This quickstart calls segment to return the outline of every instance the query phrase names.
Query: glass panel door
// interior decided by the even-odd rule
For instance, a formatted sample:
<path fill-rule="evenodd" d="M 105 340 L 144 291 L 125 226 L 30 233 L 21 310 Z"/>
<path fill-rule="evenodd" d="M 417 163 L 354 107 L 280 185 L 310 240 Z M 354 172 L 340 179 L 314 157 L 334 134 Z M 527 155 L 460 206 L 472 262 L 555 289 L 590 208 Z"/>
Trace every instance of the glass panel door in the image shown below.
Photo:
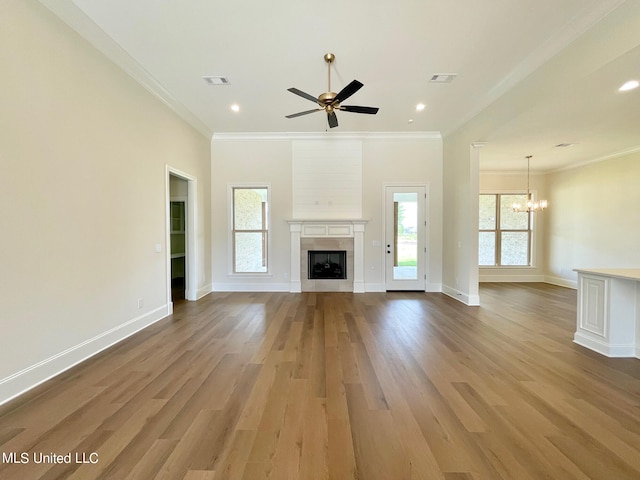
<path fill-rule="evenodd" d="M 386 282 L 387 290 L 424 290 L 426 283 L 424 276 L 425 240 L 425 187 L 386 187 L 386 229 L 385 244 L 386 266 Z"/>

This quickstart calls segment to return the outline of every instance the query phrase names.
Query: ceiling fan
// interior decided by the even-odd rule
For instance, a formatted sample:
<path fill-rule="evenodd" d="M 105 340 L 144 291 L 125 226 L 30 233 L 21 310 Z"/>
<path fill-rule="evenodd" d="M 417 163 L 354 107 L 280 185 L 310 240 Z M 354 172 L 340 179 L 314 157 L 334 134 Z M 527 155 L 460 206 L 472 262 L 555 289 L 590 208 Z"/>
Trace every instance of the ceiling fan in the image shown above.
<path fill-rule="evenodd" d="M 331 91 L 331 63 L 335 60 L 335 55 L 331 53 L 324 54 L 324 59 L 328 66 L 328 91 L 318 96 L 317 98 L 296 88 L 290 88 L 287 90 L 293 93 L 318 104 L 320 108 L 300 112 L 285 116 L 288 118 L 293 118 L 319 111 L 324 111 L 327 113 L 328 123 L 331 128 L 338 127 L 338 121 L 335 111 L 339 110 L 348 112 L 368 114 L 377 114 L 379 107 L 373 107 L 345 105 L 341 105 L 341 102 L 347 99 L 359 90 L 363 85 L 360 81 L 354 80 L 350 83 L 337 94 Z"/>

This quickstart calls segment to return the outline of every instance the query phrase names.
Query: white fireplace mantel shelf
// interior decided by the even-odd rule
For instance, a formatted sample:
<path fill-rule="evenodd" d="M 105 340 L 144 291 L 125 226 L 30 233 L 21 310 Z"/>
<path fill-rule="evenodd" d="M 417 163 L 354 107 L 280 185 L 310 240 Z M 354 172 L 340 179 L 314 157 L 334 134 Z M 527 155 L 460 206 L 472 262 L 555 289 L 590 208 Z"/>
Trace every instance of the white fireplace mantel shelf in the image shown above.
<path fill-rule="evenodd" d="M 364 232 L 364 230 L 367 220 L 356 219 L 350 220 L 344 220 L 288 220 L 291 232 L 299 232 L 301 237 L 313 238 L 324 237 L 332 237 L 353 238 L 356 232 Z"/>
<path fill-rule="evenodd" d="M 302 291 L 300 271 L 300 238 L 354 238 L 354 268 L 353 293 L 364 293 L 364 236 L 365 226 L 368 220 L 358 219 L 292 219 L 287 221 L 290 227 L 291 244 L 290 293 L 298 293 Z"/>

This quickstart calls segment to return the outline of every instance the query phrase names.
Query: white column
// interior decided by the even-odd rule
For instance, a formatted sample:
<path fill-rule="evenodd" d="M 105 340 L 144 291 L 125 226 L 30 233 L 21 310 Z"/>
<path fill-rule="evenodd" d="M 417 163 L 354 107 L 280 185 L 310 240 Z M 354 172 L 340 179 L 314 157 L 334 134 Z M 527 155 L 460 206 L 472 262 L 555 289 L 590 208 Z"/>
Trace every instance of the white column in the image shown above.
<path fill-rule="evenodd" d="M 301 282 L 300 271 L 301 267 L 300 262 L 300 246 L 301 226 L 301 222 L 289 222 L 290 228 L 290 250 L 291 254 L 290 265 L 290 293 L 301 293 Z"/>
<path fill-rule="evenodd" d="M 354 236 L 354 272 L 353 289 L 354 293 L 365 293 L 364 270 L 364 240 L 365 222 L 354 222 L 353 224 Z"/>

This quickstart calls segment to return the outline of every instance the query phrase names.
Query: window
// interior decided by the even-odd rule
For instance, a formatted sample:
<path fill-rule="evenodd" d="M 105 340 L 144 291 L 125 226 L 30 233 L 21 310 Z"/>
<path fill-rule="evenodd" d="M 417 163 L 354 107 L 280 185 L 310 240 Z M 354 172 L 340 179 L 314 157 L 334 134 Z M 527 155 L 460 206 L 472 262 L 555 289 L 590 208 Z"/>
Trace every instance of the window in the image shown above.
<path fill-rule="evenodd" d="M 268 267 L 268 187 L 232 187 L 232 231 L 233 273 L 267 273 Z"/>
<path fill-rule="evenodd" d="M 531 213 L 513 212 L 512 203 L 526 204 L 527 194 L 480 194 L 479 205 L 479 266 L 531 266 Z"/>

